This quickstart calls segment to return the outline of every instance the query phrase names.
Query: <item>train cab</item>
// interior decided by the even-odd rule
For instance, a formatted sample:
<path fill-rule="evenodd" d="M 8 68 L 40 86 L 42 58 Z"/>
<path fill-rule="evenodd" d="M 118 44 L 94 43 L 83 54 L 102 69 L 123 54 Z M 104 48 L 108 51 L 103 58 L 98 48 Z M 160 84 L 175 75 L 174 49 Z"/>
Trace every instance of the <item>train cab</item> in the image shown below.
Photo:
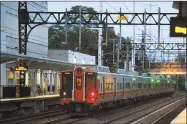
<path fill-rule="evenodd" d="M 85 113 L 87 112 L 95 106 L 97 102 L 98 97 L 97 74 L 94 72 L 87 71 L 82 67 L 76 67 L 74 71 L 72 72 L 62 72 L 61 90 L 60 94 L 61 100 L 60 100 L 62 105 L 66 106 L 67 111 L 71 113 L 80 112 Z"/>

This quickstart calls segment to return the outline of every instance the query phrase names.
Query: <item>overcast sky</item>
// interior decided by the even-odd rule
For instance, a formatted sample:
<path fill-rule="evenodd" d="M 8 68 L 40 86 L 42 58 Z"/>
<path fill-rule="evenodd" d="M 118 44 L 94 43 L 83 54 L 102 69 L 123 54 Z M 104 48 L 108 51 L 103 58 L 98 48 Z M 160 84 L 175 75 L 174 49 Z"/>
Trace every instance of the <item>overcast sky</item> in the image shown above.
<path fill-rule="evenodd" d="M 89 7 L 93 7 L 95 10 L 99 12 L 100 10 L 100 2 L 48 2 L 48 11 L 55 11 L 53 12 L 65 11 L 66 7 L 69 11 L 72 6 L 80 5 Z M 122 12 L 133 12 L 133 2 L 103 2 L 103 6 L 102 10 L 104 11 L 108 10 L 108 12 L 119 12 L 120 6 L 122 10 Z M 158 7 L 162 8 L 161 9 L 161 12 L 176 13 L 178 13 L 178 10 L 172 8 L 172 6 L 173 2 L 152 2 L 151 4 L 153 5 L 151 9 L 152 12 L 158 12 Z M 183 39 L 181 38 L 170 38 L 169 33 L 169 26 L 163 26 L 162 24 L 161 29 L 161 39 L 164 39 L 164 42 L 183 42 Z M 140 13 L 144 12 L 146 8 L 147 13 L 148 12 L 150 12 L 150 2 L 136 2 L 135 7 L 135 12 Z M 122 26 L 122 36 L 127 37 L 133 37 L 133 26 L 131 25 L 127 26 L 126 25 Z M 147 30 L 152 32 L 152 38 L 157 41 L 158 33 L 158 26 L 151 26 L 151 30 L 150 31 L 150 26 L 147 26 Z M 144 26 L 136 26 L 135 28 L 136 30 L 136 39 L 140 39 L 141 37 L 138 35 L 137 34 L 141 34 L 141 32 L 144 28 Z M 119 26 L 114 26 L 115 28 L 116 33 L 119 33 Z M 141 42 L 138 40 L 135 41 L 137 42 Z"/>

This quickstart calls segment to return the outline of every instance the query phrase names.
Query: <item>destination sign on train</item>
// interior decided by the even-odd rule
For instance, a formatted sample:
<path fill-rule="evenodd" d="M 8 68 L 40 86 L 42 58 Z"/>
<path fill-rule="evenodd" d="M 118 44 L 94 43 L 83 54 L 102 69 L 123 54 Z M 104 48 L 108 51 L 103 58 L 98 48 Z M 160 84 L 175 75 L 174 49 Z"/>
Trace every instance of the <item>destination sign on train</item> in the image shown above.
<path fill-rule="evenodd" d="M 173 37 L 187 37 L 187 18 L 182 17 L 178 18 L 180 17 L 171 17 L 170 22 L 170 36 Z"/>

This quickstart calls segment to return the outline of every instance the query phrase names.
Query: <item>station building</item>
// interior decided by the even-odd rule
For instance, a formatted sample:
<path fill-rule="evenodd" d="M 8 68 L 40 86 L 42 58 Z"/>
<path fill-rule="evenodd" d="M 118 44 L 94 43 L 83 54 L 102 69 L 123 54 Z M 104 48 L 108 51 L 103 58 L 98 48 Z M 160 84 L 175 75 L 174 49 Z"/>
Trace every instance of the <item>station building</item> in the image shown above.
<path fill-rule="evenodd" d="M 0 36 L 1 44 L 1 52 L 5 52 L 9 53 L 18 54 L 19 45 L 18 40 L 18 2 L 0 2 L 1 4 L 1 26 L 1 38 Z M 27 53 L 28 56 L 39 57 L 43 58 L 47 58 L 48 50 L 48 28 L 46 25 L 42 25 L 34 29 L 29 36 L 28 42 Z M 9 74 L 9 72 L 6 67 L 6 64 L 1 64 L 1 85 L 11 84 L 13 76 L 14 75 L 15 79 L 15 84 L 19 79 L 18 72 L 13 72 L 14 74 Z M 48 11 L 48 3 L 46 2 L 28 2 L 28 10 L 31 11 Z M 9 79 L 7 78 L 8 76 L 9 78 Z"/>
<path fill-rule="evenodd" d="M 26 56 L 30 58 L 40 58 L 48 60 L 55 60 L 64 61 L 77 64 L 95 64 L 95 57 L 80 53 L 71 51 L 69 50 L 48 50 L 48 26 L 46 25 L 40 25 L 31 32 L 28 38 L 27 49 L 27 54 Z M 1 52 L 11 54 L 18 55 L 19 46 L 18 39 L 19 41 L 18 28 L 18 2 L 0 2 L 1 4 L 1 38 L 0 37 L 1 43 Z M 39 68 L 34 68 L 30 69 L 30 67 L 26 73 L 26 80 L 25 84 L 31 87 L 31 91 L 36 91 L 36 85 L 40 85 L 41 88 L 45 87 L 45 89 L 49 84 L 50 86 L 50 91 L 52 90 L 52 86 L 56 85 L 55 86 L 56 91 L 58 86 L 59 88 L 59 83 L 60 79 L 59 74 L 60 73 L 55 70 L 43 70 L 38 67 Z M 19 72 L 10 70 L 10 68 L 6 65 L 8 64 L 1 64 L 1 76 L 0 89 L 2 86 L 11 85 L 15 85 L 19 84 Z M 47 12 L 48 10 L 48 3 L 46 2 L 29 2 L 27 3 L 28 11 L 42 11 Z M 45 81 L 45 86 L 43 84 Z"/>

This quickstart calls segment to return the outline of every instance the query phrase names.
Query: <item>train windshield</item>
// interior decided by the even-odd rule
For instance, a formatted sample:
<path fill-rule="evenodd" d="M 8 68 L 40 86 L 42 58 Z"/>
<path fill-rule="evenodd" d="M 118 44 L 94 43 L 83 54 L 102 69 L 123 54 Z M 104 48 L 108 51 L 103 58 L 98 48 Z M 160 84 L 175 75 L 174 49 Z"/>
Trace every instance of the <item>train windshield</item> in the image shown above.
<path fill-rule="evenodd" d="M 73 83 L 73 72 L 63 72 L 62 75 L 62 90 L 68 91 L 72 91 Z"/>
<path fill-rule="evenodd" d="M 95 91 L 96 85 L 96 74 L 91 72 L 87 72 L 86 74 L 85 72 L 85 89 L 86 97 L 88 97 L 88 93 L 94 91 Z"/>

